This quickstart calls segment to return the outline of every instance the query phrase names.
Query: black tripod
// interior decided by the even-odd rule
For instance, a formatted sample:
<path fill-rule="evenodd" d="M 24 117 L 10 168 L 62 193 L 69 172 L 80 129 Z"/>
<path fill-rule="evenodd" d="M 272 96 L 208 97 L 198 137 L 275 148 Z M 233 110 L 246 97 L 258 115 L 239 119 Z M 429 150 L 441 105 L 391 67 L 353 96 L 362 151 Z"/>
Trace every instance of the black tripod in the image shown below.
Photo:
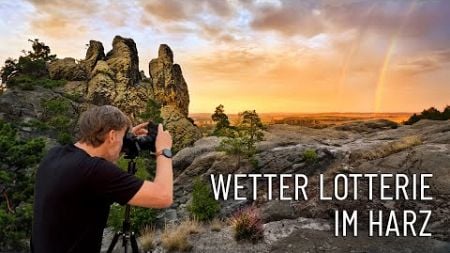
<path fill-rule="evenodd" d="M 109 247 L 108 248 L 107 253 L 111 253 L 119 239 L 119 237 L 122 237 L 123 241 L 122 242 L 122 247 L 124 248 L 124 252 L 127 253 L 128 249 L 128 246 L 129 240 L 131 245 L 132 253 L 139 253 L 139 251 L 136 239 L 135 233 L 130 231 L 131 224 L 130 221 L 130 206 L 126 204 L 125 211 L 122 231 L 118 231 L 114 236 Z M 132 158 L 128 163 L 128 173 L 132 174 L 133 176 L 136 172 L 136 162 Z"/>

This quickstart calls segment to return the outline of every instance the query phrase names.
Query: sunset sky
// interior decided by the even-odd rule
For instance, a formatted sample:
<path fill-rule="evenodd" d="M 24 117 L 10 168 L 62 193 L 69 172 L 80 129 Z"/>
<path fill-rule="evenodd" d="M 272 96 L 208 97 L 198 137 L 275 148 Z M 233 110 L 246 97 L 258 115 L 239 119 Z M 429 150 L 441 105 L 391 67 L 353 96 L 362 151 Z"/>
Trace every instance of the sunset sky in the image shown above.
<path fill-rule="evenodd" d="M 43 0 L 0 0 L 0 60 L 2 64 L 9 57 L 17 58 L 21 54 L 21 50 L 30 48 L 29 38 L 38 38 L 46 43 L 59 58 L 70 57 L 83 59 L 90 39 L 102 41 L 106 52 L 110 50 L 114 35 L 133 38 L 137 45 L 141 69 L 148 75 L 148 62 L 157 56 L 158 44 L 167 43 L 174 52 L 176 63 L 180 64 L 190 92 L 190 113 L 212 112 L 219 103 L 224 104 L 226 113 L 234 113 L 248 109 L 254 109 L 258 112 L 416 112 L 434 105 L 441 111 L 445 105 L 450 105 L 450 0 L 378 0 L 294 0 L 288 1 L 240 0 L 163 0 L 147 1 L 141 0 L 119 1 L 97 0 L 93 1 Z"/>

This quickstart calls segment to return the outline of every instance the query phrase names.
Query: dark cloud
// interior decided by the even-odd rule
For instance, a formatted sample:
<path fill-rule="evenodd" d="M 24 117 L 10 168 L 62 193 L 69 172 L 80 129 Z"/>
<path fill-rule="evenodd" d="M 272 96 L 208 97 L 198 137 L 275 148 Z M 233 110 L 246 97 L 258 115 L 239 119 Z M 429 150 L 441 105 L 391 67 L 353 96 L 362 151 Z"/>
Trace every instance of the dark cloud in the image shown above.
<path fill-rule="evenodd" d="M 414 75 L 432 71 L 442 68 L 446 64 L 450 62 L 450 50 L 444 50 L 440 51 L 434 51 L 428 54 L 417 57 L 407 59 L 403 62 L 399 63 L 396 67 L 396 69 L 409 75 Z"/>
<path fill-rule="evenodd" d="M 172 0 L 158 0 L 148 1 L 142 0 L 138 2 L 140 3 L 147 15 L 149 15 L 163 21 L 194 21 L 198 20 L 198 15 L 203 15 L 204 13 L 208 13 L 222 17 L 227 17 L 232 14 L 232 9 L 228 1 L 220 0 L 202 0 L 194 1 Z"/>
<path fill-rule="evenodd" d="M 250 24 L 253 29 L 266 31 L 271 30 L 279 32 L 286 35 L 299 35 L 312 36 L 320 33 L 325 30 L 325 25 L 322 18 L 319 13 L 314 11 L 317 6 L 317 3 L 310 1 L 283 1 L 281 6 L 265 5 L 258 5 L 254 3 L 253 5 L 247 5 L 250 9 L 253 15 L 253 19 Z"/>
<path fill-rule="evenodd" d="M 280 6 L 259 5 L 255 2 L 244 4 L 254 16 L 250 24 L 253 29 L 263 31 L 272 30 L 288 36 L 296 35 L 313 36 L 322 33 L 344 31 L 350 29 L 367 29 L 381 35 L 391 35 L 398 32 L 403 36 L 411 36 L 415 37 L 426 36 L 439 36 L 440 32 L 441 38 L 450 41 L 450 29 L 446 29 L 450 21 L 450 1 L 440 0 L 432 1 L 396 0 L 375 1 L 369 0 L 339 1 L 321 0 L 293 1 L 287 0 L 282 0 Z M 442 33 L 447 33 L 443 37 Z"/>
<path fill-rule="evenodd" d="M 151 2 L 144 1 L 140 1 L 147 15 L 150 15 L 164 21 L 178 21 L 188 19 L 190 10 L 186 6 L 182 4 L 182 1 L 176 0 L 165 0 L 163 1 L 149 1 Z"/>
<path fill-rule="evenodd" d="M 229 17 L 232 13 L 233 10 L 231 6 L 228 1 L 224 0 L 211 0 L 207 1 L 204 1 L 204 5 L 205 4 L 207 9 L 211 10 L 216 14 L 223 17 Z M 197 3 L 197 1 L 193 1 L 191 2 Z"/>
<path fill-rule="evenodd" d="M 223 42 L 226 43 L 232 43 L 237 41 L 233 34 L 237 34 L 240 32 L 235 29 L 231 27 L 221 26 L 218 24 L 212 24 L 204 22 L 200 22 L 202 23 L 198 23 L 198 25 L 197 34 L 201 37 L 206 38 L 204 39 L 210 40 L 221 43 Z"/>
<path fill-rule="evenodd" d="M 202 0 L 194 1 L 172 0 L 160 0 L 148 1 L 142 0 L 138 2 L 144 11 L 143 16 L 140 21 L 141 25 L 145 26 L 158 24 L 156 29 L 161 32 L 177 34 L 191 34 L 198 37 L 204 38 L 209 41 L 229 43 L 235 41 L 235 36 L 231 35 L 231 30 L 236 31 L 231 27 L 227 26 L 226 24 L 234 13 L 235 9 L 229 1 L 219 0 Z"/>

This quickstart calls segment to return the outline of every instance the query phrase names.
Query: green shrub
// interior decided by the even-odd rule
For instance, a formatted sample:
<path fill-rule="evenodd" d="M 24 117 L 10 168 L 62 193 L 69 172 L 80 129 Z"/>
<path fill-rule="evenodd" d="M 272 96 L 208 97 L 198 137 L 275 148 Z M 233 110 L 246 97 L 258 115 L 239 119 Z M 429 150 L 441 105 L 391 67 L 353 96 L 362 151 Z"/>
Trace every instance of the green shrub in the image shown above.
<path fill-rule="evenodd" d="M 12 249 L 16 250 L 25 249 L 31 233 L 31 223 L 34 183 L 34 170 L 42 157 L 45 146 L 44 140 L 39 138 L 25 141 L 18 138 L 16 129 L 9 124 L 0 120 L 0 168 L 0 184 L 3 189 L 2 201 L 0 201 L 0 251 L 7 251 Z"/>
<path fill-rule="evenodd" d="M 259 164 L 258 158 L 257 160 L 255 156 L 253 156 L 249 158 L 249 160 L 252 165 L 254 169 L 258 168 Z"/>
<path fill-rule="evenodd" d="M 418 115 L 414 113 L 408 120 L 404 122 L 404 124 L 409 125 L 411 125 L 417 122 L 422 119 L 439 120 L 446 120 L 450 119 L 450 106 L 446 106 L 442 112 L 433 107 L 428 108 L 430 109 L 424 110 Z"/>
<path fill-rule="evenodd" d="M 448 104 L 444 109 L 442 113 L 442 117 L 444 121 L 445 120 L 450 119 L 450 107 Z"/>
<path fill-rule="evenodd" d="M 308 163 L 313 163 L 317 161 L 318 156 L 315 150 L 313 149 L 306 149 L 303 153 L 303 159 Z"/>
<path fill-rule="evenodd" d="M 40 78 L 42 79 L 38 79 L 35 81 L 35 85 L 44 87 L 45 88 L 52 89 L 58 87 L 64 86 L 67 82 L 66 80 L 55 80 L 47 78 Z"/>
<path fill-rule="evenodd" d="M 33 90 L 34 88 L 34 81 L 32 77 L 27 75 L 19 75 L 15 76 L 8 81 L 7 85 L 9 88 L 16 87 L 25 90 Z"/>
<path fill-rule="evenodd" d="M 141 113 L 137 116 L 140 118 L 145 121 L 150 120 L 154 123 L 156 123 L 154 124 L 163 123 L 163 120 L 161 116 L 161 105 L 155 101 L 151 99 L 150 98 L 147 102 L 144 112 Z"/>
<path fill-rule="evenodd" d="M 221 103 L 220 105 L 216 107 L 214 114 L 211 115 L 211 119 L 216 123 L 215 127 L 211 135 L 218 136 L 232 137 L 235 135 L 234 131 L 235 133 L 234 127 L 231 126 L 228 117 L 224 112 L 224 107 Z"/>
<path fill-rule="evenodd" d="M 142 230 L 147 226 L 150 226 L 155 223 L 157 212 L 155 209 L 132 207 L 130 214 L 130 218 L 132 230 L 138 232 Z M 154 174 L 155 165 L 154 160 L 150 160 L 142 156 L 138 156 L 135 160 L 137 169 L 136 174 L 137 177 L 144 180 L 153 178 Z M 108 226 L 112 227 L 114 231 L 118 231 L 122 230 L 122 225 L 124 214 L 125 207 L 114 203 L 111 207 L 109 217 L 107 222 Z M 118 160 L 117 164 L 122 170 L 127 171 L 128 167 L 128 160 L 122 157 Z"/>
<path fill-rule="evenodd" d="M 52 115 L 64 114 L 65 113 L 69 110 L 70 106 L 70 101 L 64 98 L 60 97 L 61 98 L 44 99 L 40 102 L 44 110 L 44 117 L 48 117 Z"/>
<path fill-rule="evenodd" d="M 68 129 L 71 125 L 71 119 L 67 116 L 59 114 L 57 114 L 48 120 L 48 124 L 52 126 L 54 128 L 61 132 L 62 131 L 67 131 Z"/>
<path fill-rule="evenodd" d="M 71 131 L 76 123 L 76 117 L 72 117 L 69 113 L 71 108 L 71 103 L 67 98 L 61 97 L 49 99 L 44 99 L 40 102 L 43 109 L 42 121 L 42 126 L 46 126 L 55 133 L 57 141 L 61 144 L 68 144 L 73 142 Z"/>
<path fill-rule="evenodd" d="M 38 86 L 46 88 L 51 89 L 65 85 L 67 81 L 63 80 L 54 80 L 47 78 L 41 77 L 37 78 L 27 74 L 20 74 L 11 78 L 10 78 L 6 85 L 9 87 L 15 87 L 19 88 L 23 90 L 33 90 Z"/>
<path fill-rule="evenodd" d="M 151 226 L 155 222 L 157 213 L 155 209 L 144 208 L 136 207 L 131 207 L 130 216 L 131 230 L 136 232 L 143 231 L 145 227 Z M 108 220 L 107 225 L 115 231 L 123 231 L 122 227 L 124 218 L 125 207 L 115 203 L 111 206 Z"/>
<path fill-rule="evenodd" d="M 136 162 L 136 169 L 137 167 L 136 176 L 139 178 L 145 180 L 151 179 L 153 178 L 155 174 L 156 164 L 154 160 L 155 159 L 149 159 L 140 155 L 133 160 Z M 128 164 L 129 160 L 125 159 L 122 155 L 117 162 L 117 164 L 123 171 L 127 171 L 128 167 Z"/>
<path fill-rule="evenodd" d="M 73 143 L 73 139 L 71 134 L 67 132 L 59 132 L 57 136 L 57 139 L 58 143 L 63 144 L 61 145 L 69 144 Z"/>
<path fill-rule="evenodd" d="M 84 95 L 83 97 L 83 93 L 79 92 L 73 92 L 69 93 L 65 93 L 64 96 L 69 99 L 76 102 L 82 102 Z"/>
<path fill-rule="evenodd" d="M 408 120 L 404 122 L 404 124 L 409 125 L 411 125 L 417 122 L 421 119 L 421 116 L 420 116 L 415 113 L 408 119 Z"/>
<path fill-rule="evenodd" d="M 33 80 L 48 77 L 48 73 L 46 65 L 49 62 L 56 59 L 56 55 L 51 55 L 50 52 L 51 52 L 50 47 L 39 41 L 39 39 L 35 39 L 33 40 L 29 39 L 28 41 L 32 43 L 32 51 L 28 51 L 22 50 L 24 54 L 23 56 L 20 56 L 18 60 L 9 58 L 5 61 L 5 65 L 0 69 L 0 75 L 3 81 L 7 83 L 8 87 L 17 86 L 19 79 L 17 79 L 17 76 L 24 75 L 29 77 Z M 27 89 L 33 89 L 34 85 L 27 83 L 22 86 L 18 85 L 19 88 L 25 87 Z M 15 83 L 12 79 L 15 78 Z"/>
<path fill-rule="evenodd" d="M 49 128 L 48 124 L 45 123 L 41 121 L 36 119 L 32 119 L 26 124 L 25 125 L 41 131 L 46 130 L 50 129 Z"/>
<path fill-rule="evenodd" d="M 46 61 L 42 59 L 38 59 L 34 60 L 29 57 L 25 56 L 20 56 L 18 62 L 17 67 L 19 72 L 35 78 L 38 78 L 46 76 L 48 74 L 46 66 Z"/>
<path fill-rule="evenodd" d="M 6 82 L 12 74 L 16 71 L 17 71 L 17 60 L 12 58 L 7 58 L 6 62 L 5 60 L 5 64 L 0 70 L 0 76 L 3 82 Z"/>
<path fill-rule="evenodd" d="M 194 180 L 192 196 L 192 201 L 187 207 L 188 211 L 190 212 L 191 216 L 200 221 L 210 220 L 216 216 L 220 210 L 220 205 L 217 200 L 215 200 L 211 193 L 211 191 L 207 183 L 198 178 Z"/>
<path fill-rule="evenodd" d="M 249 208 L 242 209 L 238 211 L 230 218 L 229 222 L 234 232 L 234 237 L 237 241 L 242 240 L 249 240 L 255 242 L 263 238 L 264 236 L 264 230 L 261 217 L 258 210 L 254 207 L 247 207 Z"/>
<path fill-rule="evenodd" d="M 227 126 L 229 127 L 217 128 L 217 127 L 213 130 L 212 135 L 215 136 L 230 137 L 230 138 L 234 137 L 238 135 L 237 130 L 232 126 Z"/>
<path fill-rule="evenodd" d="M 222 140 L 217 148 L 218 151 L 223 151 L 228 154 L 231 155 L 240 155 L 244 154 L 244 151 L 246 147 L 246 143 L 244 139 L 239 137 L 235 137 L 237 138 L 226 138 L 222 139 Z"/>

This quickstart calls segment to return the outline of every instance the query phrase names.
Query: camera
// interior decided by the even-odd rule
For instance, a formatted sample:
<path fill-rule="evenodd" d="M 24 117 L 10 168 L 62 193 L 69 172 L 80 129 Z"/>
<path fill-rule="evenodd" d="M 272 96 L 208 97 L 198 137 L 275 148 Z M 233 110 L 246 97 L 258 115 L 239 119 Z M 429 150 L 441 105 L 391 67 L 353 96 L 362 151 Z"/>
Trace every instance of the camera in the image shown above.
<path fill-rule="evenodd" d="M 147 127 L 148 133 L 144 136 L 137 136 L 132 133 L 127 131 L 123 139 L 123 143 L 121 151 L 125 154 L 125 159 L 133 159 L 138 156 L 140 151 L 144 150 L 148 150 L 152 152 L 156 151 L 155 143 L 158 132 L 158 125 L 150 121 Z"/>

